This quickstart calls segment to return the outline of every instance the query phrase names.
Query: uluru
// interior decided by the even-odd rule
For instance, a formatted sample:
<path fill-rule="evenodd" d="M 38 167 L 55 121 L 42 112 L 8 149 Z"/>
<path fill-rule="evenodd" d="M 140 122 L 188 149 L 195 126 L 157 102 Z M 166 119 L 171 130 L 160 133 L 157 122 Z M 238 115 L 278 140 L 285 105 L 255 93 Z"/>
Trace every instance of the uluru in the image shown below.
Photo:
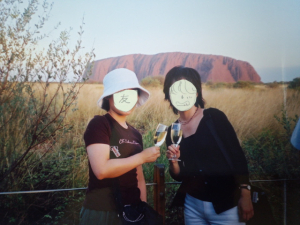
<path fill-rule="evenodd" d="M 148 76 L 165 76 L 168 71 L 175 66 L 182 66 L 194 68 L 199 72 L 202 82 L 212 81 L 213 82 L 224 82 L 233 83 L 239 81 L 250 81 L 260 83 L 261 79 L 253 67 L 247 62 L 223 56 L 190 53 L 175 52 L 161 53 L 153 55 L 137 54 L 133 54 L 103 59 L 95 61 L 93 67 L 92 74 L 89 78 L 89 82 L 102 82 L 104 76 L 109 72 L 117 68 L 126 68 L 136 72 L 139 81 Z"/>

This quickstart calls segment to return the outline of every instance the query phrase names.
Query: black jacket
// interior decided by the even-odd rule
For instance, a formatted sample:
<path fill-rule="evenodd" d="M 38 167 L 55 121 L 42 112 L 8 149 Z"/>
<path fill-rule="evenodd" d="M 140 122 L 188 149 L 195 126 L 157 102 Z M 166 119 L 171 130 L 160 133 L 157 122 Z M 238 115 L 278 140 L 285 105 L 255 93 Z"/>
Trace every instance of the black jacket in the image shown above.
<path fill-rule="evenodd" d="M 212 137 L 211 133 L 206 135 L 211 135 L 210 139 L 209 139 L 213 148 L 210 148 L 210 155 L 207 162 L 210 168 L 207 173 L 199 172 L 203 162 L 197 156 L 197 146 L 195 146 L 199 137 L 195 136 L 193 142 L 194 142 L 189 149 L 185 149 L 183 144 L 180 148 L 181 152 L 181 161 L 179 161 L 180 171 L 179 176 L 175 176 L 170 170 L 171 175 L 176 181 L 183 181 L 173 202 L 173 205 L 182 206 L 184 202 L 185 193 L 190 191 L 190 183 L 192 183 L 194 179 L 205 179 L 206 181 L 209 198 L 213 204 L 216 213 L 220 213 L 236 206 L 240 195 L 240 192 L 238 188 L 239 184 L 248 184 L 249 182 L 248 168 L 246 159 L 235 132 L 232 126 L 223 112 L 214 108 L 211 108 L 204 110 L 204 115 L 200 123 L 205 123 L 205 120 L 209 119 L 209 114 L 211 117 L 218 134 L 225 146 L 228 154 L 231 159 L 233 166 L 233 171 L 229 166 L 215 141 Z M 168 147 L 171 143 L 170 132 L 169 132 L 166 141 Z M 211 172 L 212 168 L 216 168 L 213 173 Z M 209 164 L 211 158 L 212 164 Z M 197 130 L 195 134 L 198 135 Z"/>

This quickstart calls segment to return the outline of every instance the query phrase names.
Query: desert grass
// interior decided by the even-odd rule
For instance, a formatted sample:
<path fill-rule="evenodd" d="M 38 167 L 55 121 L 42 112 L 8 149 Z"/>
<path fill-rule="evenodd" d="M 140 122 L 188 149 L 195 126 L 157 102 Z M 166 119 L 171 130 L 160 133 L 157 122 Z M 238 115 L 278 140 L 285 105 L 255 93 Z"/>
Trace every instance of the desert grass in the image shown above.
<path fill-rule="evenodd" d="M 252 90 L 236 89 L 204 90 L 203 94 L 207 103 L 206 107 L 214 107 L 220 109 L 226 114 L 233 126 L 240 140 L 244 140 L 254 136 L 265 128 L 276 129 L 282 129 L 281 125 L 276 122 L 274 116 L 281 116 L 282 110 L 286 110 L 288 116 L 300 115 L 300 92 L 288 89 L 284 88 L 266 89 L 256 88 Z"/>
<path fill-rule="evenodd" d="M 281 129 L 280 125 L 276 123 L 274 115 L 280 116 L 283 109 L 287 111 L 288 116 L 300 115 L 300 92 L 283 87 L 274 89 L 268 88 L 240 89 L 209 89 L 204 87 L 203 94 L 206 103 L 205 108 L 213 107 L 222 110 L 227 116 L 236 131 L 238 137 L 241 141 L 254 136 L 264 128 Z M 161 88 L 148 88 L 151 94 L 149 99 L 143 106 L 136 108 L 134 112 L 128 117 L 128 122 L 139 130 L 143 134 L 150 130 L 154 130 L 158 123 L 169 125 L 179 117 L 175 115 L 169 106 L 169 102 L 164 100 L 164 94 Z M 69 115 L 68 120 L 73 121 L 78 129 L 77 131 L 83 133 L 85 127 L 93 116 L 106 113 L 104 110 L 100 110 L 97 105 L 97 101 L 103 92 L 103 86 L 99 84 L 85 84 L 82 88 L 78 97 L 77 111 Z M 79 124 L 84 127 L 78 127 Z"/>

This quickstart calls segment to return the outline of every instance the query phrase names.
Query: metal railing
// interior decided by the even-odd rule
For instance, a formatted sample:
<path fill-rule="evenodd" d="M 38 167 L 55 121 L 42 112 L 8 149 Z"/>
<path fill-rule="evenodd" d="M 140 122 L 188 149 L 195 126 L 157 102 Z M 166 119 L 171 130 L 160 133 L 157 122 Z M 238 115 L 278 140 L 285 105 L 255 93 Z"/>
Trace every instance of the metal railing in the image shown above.
<path fill-rule="evenodd" d="M 163 217 L 165 221 L 165 210 L 166 196 L 165 189 L 166 185 L 181 184 L 181 182 L 165 182 L 165 165 L 163 164 L 155 164 L 154 167 L 154 174 L 153 183 L 148 183 L 145 185 L 150 186 L 154 186 L 154 209 L 163 216 Z M 287 223 L 287 181 L 291 181 L 292 179 L 275 179 L 277 180 L 250 180 L 251 183 L 262 182 L 274 182 L 283 181 L 283 208 L 284 206 L 283 215 L 283 224 L 286 225 Z M 87 186 L 82 188 L 75 188 L 61 189 L 39 190 L 26 191 L 4 192 L 0 192 L 0 195 L 27 194 L 44 193 L 55 192 L 70 191 L 87 190 Z M 298 179 L 293 179 L 294 180 L 300 180 Z"/>

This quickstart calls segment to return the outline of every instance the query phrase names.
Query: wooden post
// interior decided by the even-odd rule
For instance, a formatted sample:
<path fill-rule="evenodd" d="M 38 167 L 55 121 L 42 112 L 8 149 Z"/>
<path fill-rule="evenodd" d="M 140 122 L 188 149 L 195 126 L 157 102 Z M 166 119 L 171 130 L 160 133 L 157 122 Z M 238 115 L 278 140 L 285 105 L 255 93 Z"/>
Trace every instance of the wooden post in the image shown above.
<path fill-rule="evenodd" d="M 154 186 L 154 208 L 159 214 L 163 216 L 163 221 L 165 225 L 165 172 L 164 174 L 165 166 L 162 164 L 155 164 L 154 167 L 154 183 L 158 184 Z"/>

